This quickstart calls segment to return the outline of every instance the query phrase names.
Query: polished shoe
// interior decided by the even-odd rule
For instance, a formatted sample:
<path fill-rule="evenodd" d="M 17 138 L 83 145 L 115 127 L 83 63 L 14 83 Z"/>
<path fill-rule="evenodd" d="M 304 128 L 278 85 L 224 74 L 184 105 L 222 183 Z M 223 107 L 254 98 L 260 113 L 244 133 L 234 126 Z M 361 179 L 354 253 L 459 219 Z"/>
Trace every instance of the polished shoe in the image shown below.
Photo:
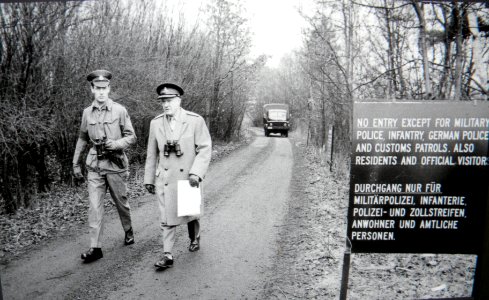
<path fill-rule="evenodd" d="M 171 254 L 167 253 L 166 252 L 163 258 L 163 259 L 155 263 L 155 268 L 156 266 L 157 270 L 161 270 L 173 267 L 173 258 Z"/>
<path fill-rule="evenodd" d="M 103 254 L 101 248 L 91 248 L 86 252 L 81 254 L 81 259 L 84 260 L 84 263 L 89 263 L 99 259 L 103 257 Z"/>
<path fill-rule="evenodd" d="M 199 250 L 200 248 L 200 237 L 192 241 L 191 242 L 189 246 L 189 251 L 191 252 L 195 252 Z"/>
<path fill-rule="evenodd" d="M 129 245 L 134 244 L 135 240 L 134 239 L 134 234 L 132 228 L 132 226 L 127 232 L 126 230 L 124 244 L 127 245 Z"/>

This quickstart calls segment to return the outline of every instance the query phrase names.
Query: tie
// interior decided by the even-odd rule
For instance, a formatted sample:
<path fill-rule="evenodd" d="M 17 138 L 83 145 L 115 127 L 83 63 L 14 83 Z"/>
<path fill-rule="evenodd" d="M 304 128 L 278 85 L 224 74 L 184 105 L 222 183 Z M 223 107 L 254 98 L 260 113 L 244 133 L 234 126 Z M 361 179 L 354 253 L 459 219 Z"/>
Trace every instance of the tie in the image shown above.
<path fill-rule="evenodd" d="M 176 120 L 175 120 L 174 116 L 170 115 L 168 115 L 167 118 L 168 122 L 170 126 L 171 130 L 174 130 Z"/>

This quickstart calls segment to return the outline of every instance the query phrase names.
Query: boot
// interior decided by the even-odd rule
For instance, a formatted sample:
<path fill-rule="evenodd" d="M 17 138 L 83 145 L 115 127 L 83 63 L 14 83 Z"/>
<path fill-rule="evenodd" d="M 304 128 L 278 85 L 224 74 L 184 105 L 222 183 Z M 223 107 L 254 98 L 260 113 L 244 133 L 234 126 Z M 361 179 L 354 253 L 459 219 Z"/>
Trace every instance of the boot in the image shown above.
<path fill-rule="evenodd" d="M 190 252 L 195 252 L 199 250 L 200 248 L 200 237 L 197 238 L 190 243 L 189 248 L 188 248 Z"/>
<path fill-rule="evenodd" d="M 171 254 L 172 253 L 165 253 L 163 259 L 155 263 L 155 268 L 156 266 L 157 270 L 162 270 L 173 267 L 173 258 Z"/>
<path fill-rule="evenodd" d="M 124 244 L 127 245 L 129 245 L 134 244 L 135 240 L 134 239 L 134 234 L 132 228 L 132 226 L 127 232 L 126 230 Z"/>
<path fill-rule="evenodd" d="M 84 260 L 84 263 L 89 263 L 99 259 L 103 257 L 103 254 L 101 248 L 91 248 L 86 252 L 81 254 L 81 259 Z"/>

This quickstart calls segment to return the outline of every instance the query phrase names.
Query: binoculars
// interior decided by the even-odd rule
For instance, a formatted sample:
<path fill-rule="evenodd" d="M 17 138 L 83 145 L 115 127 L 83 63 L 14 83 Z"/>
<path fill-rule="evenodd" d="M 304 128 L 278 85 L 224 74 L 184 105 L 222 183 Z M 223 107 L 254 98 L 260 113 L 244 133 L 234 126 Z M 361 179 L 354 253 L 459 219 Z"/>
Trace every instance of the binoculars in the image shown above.
<path fill-rule="evenodd" d="M 96 150 L 97 154 L 97 158 L 100 160 L 105 159 L 107 155 L 108 151 L 105 147 L 105 144 L 107 140 L 106 136 L 101 139 L 96 139 L 95 138 L 94 143 Z"/>
<path fill-rule="evenodd" d="M 94 144 L 96 149 L 97 157 L 98 160 L 102 160 L 107 159 L 121 169 L 124 169 L 126 166 L 124 159 L 124 154 L 122 150 L 118 150 L 112 151 L 108 150 L 105 145 L 108 138 L 104 137 L 101 139 L 96 139 L 94 140 Z"/>
<path fill-rule="evenodd" d="M 168 140 L 166 144 L 164 146 L 164 156 L 168 157 L 169 156 L 171 152 L 175 152 L 176 156 L 178 157 L 184 154 L 183 153 L 181 150 L 181 148 L 177 140 Z"/>

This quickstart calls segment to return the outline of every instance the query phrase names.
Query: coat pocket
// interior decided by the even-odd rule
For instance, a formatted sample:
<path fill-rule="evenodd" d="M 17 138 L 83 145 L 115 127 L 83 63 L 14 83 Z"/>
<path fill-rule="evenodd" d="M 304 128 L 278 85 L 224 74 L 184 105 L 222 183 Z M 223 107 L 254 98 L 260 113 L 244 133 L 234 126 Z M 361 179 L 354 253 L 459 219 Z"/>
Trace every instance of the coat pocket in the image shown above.
<path fill-rule="evenodd" d="M 99 142 L 99 140 L 102 140 L 105 135 L 101 130 L 102 126 L 101 122 L 96 122 L 98 121 L 94 118 L 88 118 L 87 121 L 88 133 L 91 140 L 95 142 Z"/>
<path fill-rule="evenodd" d="M 103 125 L 108 138 L 114 140 L 120 139 L 122 136 L 122 132 L 123 128 L 121 128 L 119 118 L 115 116 L 116 117 L 110 117 L 104 120 Z"/>

